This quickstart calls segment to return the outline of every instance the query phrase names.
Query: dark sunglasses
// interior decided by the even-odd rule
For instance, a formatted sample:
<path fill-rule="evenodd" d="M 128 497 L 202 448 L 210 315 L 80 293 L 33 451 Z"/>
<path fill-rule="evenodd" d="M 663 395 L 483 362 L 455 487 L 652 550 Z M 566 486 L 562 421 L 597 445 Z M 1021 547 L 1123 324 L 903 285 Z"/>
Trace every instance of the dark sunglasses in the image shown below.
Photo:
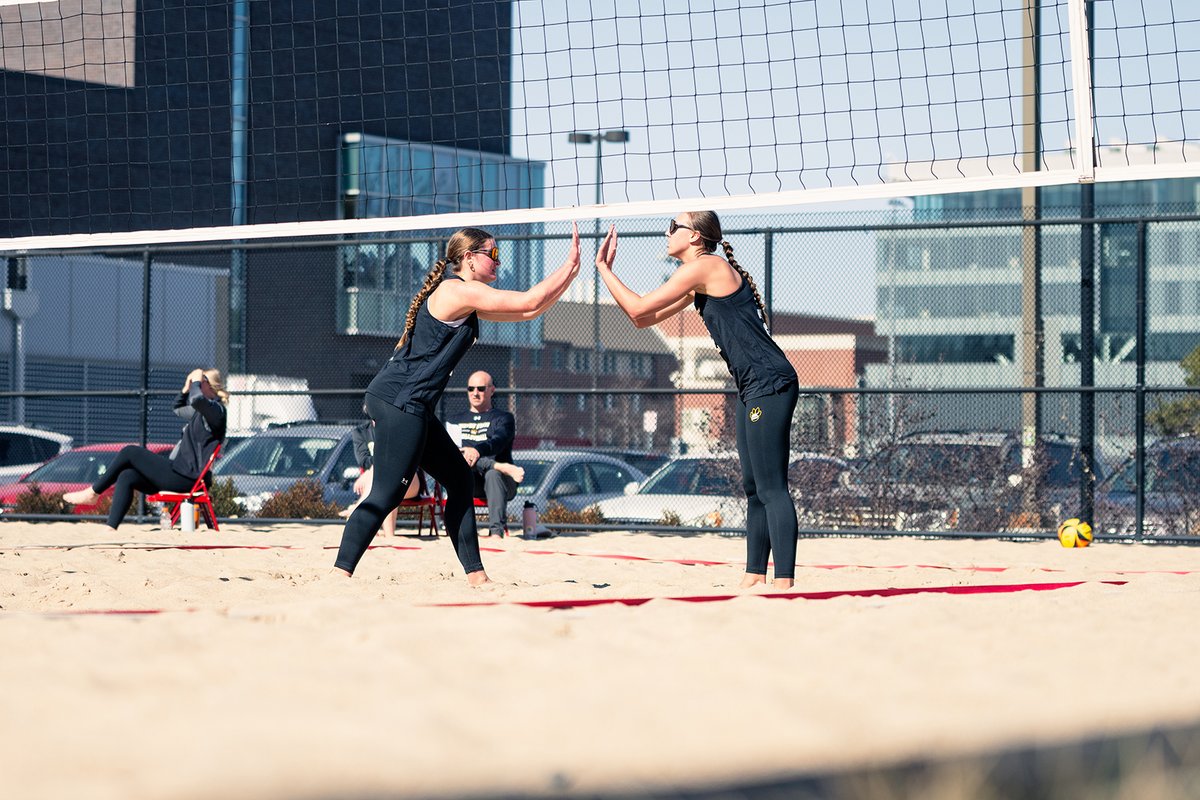
<path fill-rule="evenodd" d="M 690 226 L 677 223 L 673 218 L 668 224 L 667 233 L 669 235 L 673 235 L 677 230 L 681 229 L 696 230 Z"/>
<path fill-rule="evenodd" d="M 470 386 L 470 384 L 467 388 L 469 392 L 485 392 L 487 387 L 485 386 Z"/>
<path fill-rule="evenodd" d="M 494 246 L 488 250 L 472 250 L 467 252 L 488 255 L 490 259 L 497 263 L 500 263 L 500 252 L 498 246 Z"/>

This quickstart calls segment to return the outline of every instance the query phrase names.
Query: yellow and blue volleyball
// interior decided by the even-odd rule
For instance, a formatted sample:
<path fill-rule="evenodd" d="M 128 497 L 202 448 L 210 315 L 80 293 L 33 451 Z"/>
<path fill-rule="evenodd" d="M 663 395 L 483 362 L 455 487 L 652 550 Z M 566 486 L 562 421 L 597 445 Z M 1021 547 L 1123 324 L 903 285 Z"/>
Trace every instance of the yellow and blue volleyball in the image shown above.
<path fill-rule="evenodd" d="M 1093 541 L 1093 533 L 1090 524 L 1077 518 L 1072 518 L 1061 523 L 1057 531 L 1058 538 L 1063 548 L 1079 548 L 1086 547 Z"/>

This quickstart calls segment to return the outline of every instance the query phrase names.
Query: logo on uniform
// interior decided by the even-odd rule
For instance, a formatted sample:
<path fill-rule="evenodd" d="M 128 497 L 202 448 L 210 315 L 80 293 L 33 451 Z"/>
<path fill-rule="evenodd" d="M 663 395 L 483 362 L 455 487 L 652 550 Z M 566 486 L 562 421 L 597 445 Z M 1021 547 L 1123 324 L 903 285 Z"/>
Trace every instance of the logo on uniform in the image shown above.
<path fill-rule="evenodd" d="M 762 416 L 762 409 L 759 407 L 755 407 L 750 410 L 749 414 L 749 418 L 751 422 L 757 422 Z"/>

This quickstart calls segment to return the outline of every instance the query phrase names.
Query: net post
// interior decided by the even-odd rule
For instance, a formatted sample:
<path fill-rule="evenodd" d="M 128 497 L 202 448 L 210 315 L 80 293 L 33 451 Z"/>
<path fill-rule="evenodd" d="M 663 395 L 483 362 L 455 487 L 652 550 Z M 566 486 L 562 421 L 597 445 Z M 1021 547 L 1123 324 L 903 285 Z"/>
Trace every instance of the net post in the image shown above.
<path fill-rule="evenodd" d="M 1080 182 L 1089 183 L 1095 180 L 1095 149 L 1089 38 L 1087 0 L 1068 0 L 1068 18 L 1076 134 L 1079 155 L 1078 176 Z"/>

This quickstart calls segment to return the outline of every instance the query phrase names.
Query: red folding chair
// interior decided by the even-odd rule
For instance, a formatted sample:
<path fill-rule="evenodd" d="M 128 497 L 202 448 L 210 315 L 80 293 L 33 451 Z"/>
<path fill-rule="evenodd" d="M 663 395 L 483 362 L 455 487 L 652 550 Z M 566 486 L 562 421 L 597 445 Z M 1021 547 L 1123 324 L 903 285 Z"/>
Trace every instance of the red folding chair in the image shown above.
<path fill-rule="evenodd" d="M 181 504 L 186 501 L 190 501 L 199 507 L 202 517 L 209 528 L 215 531 L 219 530 L 216 516 L 205 480 L 220 452 L 222 446 L 218 443 L 204 468 L 194 484 L 190 492 L 159 492 L 146 498 L 148 502 L 173 503 L 170 513 L 172 525 L 178 524 L 181 511 Z"/>

